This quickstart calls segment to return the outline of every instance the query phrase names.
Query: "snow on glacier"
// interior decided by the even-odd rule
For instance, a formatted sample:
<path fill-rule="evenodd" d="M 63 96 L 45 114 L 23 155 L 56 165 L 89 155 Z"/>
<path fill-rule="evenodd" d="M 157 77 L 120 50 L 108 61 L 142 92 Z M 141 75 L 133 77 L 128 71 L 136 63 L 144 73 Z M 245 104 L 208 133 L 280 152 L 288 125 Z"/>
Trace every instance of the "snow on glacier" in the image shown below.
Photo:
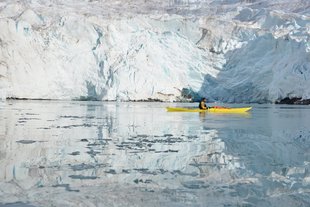
<path fill-rule="evenodd" d="M 158 99 L 168 101 L 179 100 L 183 89 L 187 89 L 214 101 L 237 102 L 272 102 L 287 97 L 295 97 L 310 98 L 310 50 L 309 37 L 310 31 L 309 2 L 301 0 L 287 1 L 276 1 L 271 4 L 264 1 L 151 1 L 147 2 L 141 1 L 56 1 L 20 1 L 0 2 L 0 94 L 2 98 L 68 99 L 123 100 L 137 100 Z"/>

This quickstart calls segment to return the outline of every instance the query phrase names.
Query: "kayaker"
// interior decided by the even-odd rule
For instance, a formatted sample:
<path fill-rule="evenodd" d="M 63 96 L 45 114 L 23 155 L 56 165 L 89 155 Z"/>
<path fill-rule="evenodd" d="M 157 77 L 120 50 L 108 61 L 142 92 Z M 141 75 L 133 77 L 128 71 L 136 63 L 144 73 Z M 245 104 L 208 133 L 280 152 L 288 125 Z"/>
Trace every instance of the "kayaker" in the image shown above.
<path fill-rule="evenodd" d="M 206 104 L 206 98 L 202 98 L 200 102 L 199 103 L 199 109 L 203 109 L 206 110 L 208 108 Z"/>

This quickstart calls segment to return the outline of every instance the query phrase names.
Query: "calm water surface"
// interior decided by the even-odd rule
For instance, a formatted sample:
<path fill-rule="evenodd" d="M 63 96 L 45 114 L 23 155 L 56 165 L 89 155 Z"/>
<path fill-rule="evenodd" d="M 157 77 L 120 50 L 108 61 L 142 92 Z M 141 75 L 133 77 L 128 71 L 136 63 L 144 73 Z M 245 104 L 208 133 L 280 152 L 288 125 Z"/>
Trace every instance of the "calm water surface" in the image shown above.
<path fill-rule="evenodd" d="M 310 106 L 254 105 L 251 114 L 176 113 L 166 113 L 165 106 L 194 106 L 192 104 L 146 103 L 65 102 L 47 101 L 7 101 L 0 104 L 0 206 L 166 206 L 310 206 Z M 244 105 L 225 105 L 235 107 Z"/>

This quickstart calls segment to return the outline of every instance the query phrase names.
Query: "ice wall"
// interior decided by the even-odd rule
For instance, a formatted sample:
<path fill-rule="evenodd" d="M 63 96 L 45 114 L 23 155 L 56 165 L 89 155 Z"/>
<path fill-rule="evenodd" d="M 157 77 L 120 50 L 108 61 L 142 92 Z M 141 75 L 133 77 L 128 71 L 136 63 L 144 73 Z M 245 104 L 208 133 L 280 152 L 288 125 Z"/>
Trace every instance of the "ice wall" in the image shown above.
<path fill-rule="evenodd" d="M 234 17 L 234 25 L 229 22 L 224 22 L 220 29 L 229 29 L 227 34 L 220 35 L 220 31 L 207 27 L 206 32 L 213 41 L 206 40 L 204 45 L 208 45 L 214 53 L 221 54 L 225 57 L 226 62 L 220 69 L 216 78 L 206 75 L 204 83 L 200 92 L 205 95 L 216 100 L 221 100 L 227 102 L 260 102 L 258 103 L 272 102 L 286 98 L 301 97 L 305 99 L 309 99 L 310 58 L 309 35 L 310 18 L 307 16 L 300 16 L 278 12 L 263 10 L 253 10 L 248 8 L 240 10 L 238 15 Z"/>
<path fill-rule="evenodd" d="M 306 1 L 276 1 L 271 4 L 264 1 L 184 1 L 84 1 L 57 1 L 49 2 L 37 0 L 0 2 L 0 94 L 1 98 L 66 99 L 131 100 L 159 99 L 166 101 L 180 100 L 184 88 L 212 100 L 218 100 L 228 102 L 270 102 L 287 97 L 295 97 L 310 98 L 309 75 L 309 57 L 310 47 L 309 43 L 310 23 L 309 11 L 310 3 Z"/>

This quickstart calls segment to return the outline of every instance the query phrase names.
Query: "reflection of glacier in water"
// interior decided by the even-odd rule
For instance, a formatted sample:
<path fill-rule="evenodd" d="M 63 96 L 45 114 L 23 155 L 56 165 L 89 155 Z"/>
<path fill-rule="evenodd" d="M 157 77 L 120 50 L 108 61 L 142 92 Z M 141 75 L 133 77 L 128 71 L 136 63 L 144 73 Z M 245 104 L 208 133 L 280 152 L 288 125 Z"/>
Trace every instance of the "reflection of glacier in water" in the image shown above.
<path fill-rule="evenodd" d="M 301 107 L 284 108 L 271 106 L 257 106 L 250 116 L 185 113 L 166 113 L 164 109 L 165 104 L 141 103 L 63 102 L 13 101 L 0 105 L 1 126 L 0 137 L 0 203 L 7 204 L 19 202 L 35 206 L 143 206 L 147 204 L 151 206 L 222 206 L 227 205 L 238 206 L 306 206 L 310 204 L 309 195 L 310 177 L 309 172 L 310 164 L 310 133 L 306 122 L 310 117 L 309 108 Z"/>

